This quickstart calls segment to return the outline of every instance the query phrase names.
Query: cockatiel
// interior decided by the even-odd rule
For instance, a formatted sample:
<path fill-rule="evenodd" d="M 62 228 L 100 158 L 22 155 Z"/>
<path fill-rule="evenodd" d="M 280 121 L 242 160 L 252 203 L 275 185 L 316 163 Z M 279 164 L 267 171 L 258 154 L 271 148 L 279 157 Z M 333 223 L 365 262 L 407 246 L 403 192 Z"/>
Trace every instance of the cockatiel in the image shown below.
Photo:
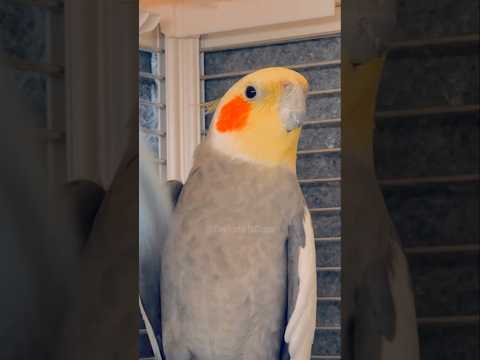
<path fill-rule="evenodd" d="M 350 86 L 343 93 L 344 110 L 343 145 L 342 212 L 343 238 L 342 255 L 343 272 L 342 279 L 343 358 L 350 360 L 419 360 L 419 351 L 415 307 L 408 266 L 397 233 L 384 202 L 374 169 L 373 158 L 373 126 L 375 103 L 375 97 L 384 59 L 379 57 L 367 63 L 354 67 L 349 63 L 344 63 L 342 67 L 343 76 L 351 81 Z"/>
<path fill-rule="evenodd" d="M 342 360 L 416 360 L 420 359 L 413 289 L 410 282 L 409 268 L 393 223 L 387 210 L 375 172 L 373 139 L 374 135 L 376 100 L 385 57 L 385 52 L 395 26 L 396 0 L 359 0 L 342 4 L 342 22 L 350 24 L 342 33 L 342 251 Z"/>
<path fill-rule="evenodd" d="M 246 76 L 233 85 L 218 103 L 208 135 L 196 151 L 193 167 L 176 204 L 167 239 L 160 244 L 161 329 L 152 329 L 162 336 L 159 346 L 166 360 L 275 360 L 282 359 L 303 360 L 310 359 L 316 320 L 316 272 L 314 239 L 311 218 L 296 178 L 296 151 L 306 107 L 305 102 L 308 84 L 304 77 L 294 71 L 283 68 L 267 68 Z M 154 315 L 146 311 L 146 318 Z"/>

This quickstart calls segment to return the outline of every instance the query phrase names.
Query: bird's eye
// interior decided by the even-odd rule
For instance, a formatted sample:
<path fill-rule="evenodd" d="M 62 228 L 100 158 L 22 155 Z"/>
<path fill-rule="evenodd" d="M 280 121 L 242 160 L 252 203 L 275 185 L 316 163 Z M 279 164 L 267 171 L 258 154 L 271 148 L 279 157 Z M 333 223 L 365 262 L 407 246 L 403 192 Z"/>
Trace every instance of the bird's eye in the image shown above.
<path fill-rule="evenodd" d="M 245 96 L 249 99 L 254 99 L 256 97 L 257 93 L 257 91 L 255 87 L 251 86 L 247 86 L 246 90 L 245 91 Z"/>

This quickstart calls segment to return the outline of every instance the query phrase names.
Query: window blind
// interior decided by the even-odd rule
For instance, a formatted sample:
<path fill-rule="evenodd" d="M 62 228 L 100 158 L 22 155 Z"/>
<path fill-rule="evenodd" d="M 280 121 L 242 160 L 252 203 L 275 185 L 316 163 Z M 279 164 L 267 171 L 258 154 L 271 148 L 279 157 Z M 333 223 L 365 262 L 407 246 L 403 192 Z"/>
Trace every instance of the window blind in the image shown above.
<path fill-rule="evenodd" d="M 166 179 L 166 139 L 167 135 L 166 128 L 165 81 L 165 60 L 164 41 L 162 36 L 159 42 L 161 46 L 157 49 L 140 49 L 139 54 L 139 111 L 140 131 L 153 155 L 158 165 L 158 173 L 162 179 Z"/>

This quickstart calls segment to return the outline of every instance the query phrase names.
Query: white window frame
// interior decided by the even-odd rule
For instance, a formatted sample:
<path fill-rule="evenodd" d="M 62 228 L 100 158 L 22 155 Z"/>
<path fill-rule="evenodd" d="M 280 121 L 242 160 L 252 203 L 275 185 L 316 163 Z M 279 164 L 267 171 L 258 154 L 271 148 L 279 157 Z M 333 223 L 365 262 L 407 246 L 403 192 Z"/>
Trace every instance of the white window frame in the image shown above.
<path fill-rule="evenodd" d="M 206 50 L 229 49 L 320 36 L 325 36 L 341 32 L 341 17 L 339 1 L 323 0 L 324 9 L 319 9 L 319 1 L 301 0 L 295 2 L 275 0 L 275 9 L 281 9 L 277 15 L 269 18 L 269 14 L 260 14 L 255 18 L 244 17 L 245 23 L 234 22 L 235 29 L 228 29 L 229 17 L 239 17 L 232 9 L 225 9 L 211 8 L 212 14 L 206 18 L 224 19 L 213 27 L 209 24 L 198 24 L 198 32 L 193 26 L 187 26 L 189 17 L 198 16 L 197 9 L 191 9 L 192 15 L 184 8 L 174 10 L 162 9 L 158 13 L 160 26 L 165 36 L 166 66 L 166 76 L 169 80 L 166 87 L 167 127 L 167 178 L 185 181 L 192 166 L 194 150 L 201 141 L 201 110 L 200 106 L 201 86 L 201 53 Z M 180 10 L 188 13 L 179 19 L 175 19 Z M 307 14 L 321 14 L 316 17 L 306 18 Z M 265 19 L 269 19 L 269 25 L 263 25 Z M 303 9 L 299 15 L 298 7 Z M 203 31 L 211 27 L 211 31 Z M 222 31 L 216 31 L 215 26 Z M 148 41 L 146 35 L 143 40 Z M 261 3 L 270 3 L 265 0 Z"/>

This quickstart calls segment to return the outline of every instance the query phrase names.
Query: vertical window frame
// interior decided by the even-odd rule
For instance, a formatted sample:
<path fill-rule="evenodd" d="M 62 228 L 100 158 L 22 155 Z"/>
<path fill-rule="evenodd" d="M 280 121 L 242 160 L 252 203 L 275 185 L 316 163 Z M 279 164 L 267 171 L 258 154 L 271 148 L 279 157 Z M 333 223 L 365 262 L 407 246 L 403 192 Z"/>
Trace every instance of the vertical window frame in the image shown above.
<path fill-rule="evenodd" d="M 151 73 L 139 71 L 139 80 L 144 79 L 149 79 L 154 80 L 157 84 L 157 90 L 156 99 L 153 101 L 142 100 L 139 93 L 139 122 L 140 120 L 140 106 L 156 107 L 157 126 L 153 129 L 139 125 L 139 130 L 143 136 L 155 136 L 158 140 L 158 147 L 157 152 L 154 156 L 158 175 L 163 179 L 167 179 L 168 173 L 168 120 L 166 98 L 166 84 L 167 80 L 166 71 L 166 61 L 165 40 L 164 36 L 161 32 L 158 26 L 154 31 L 154 46 L 139 46 L 139 57 L 141 51 L 157 55 L 157 60 L 155 66 Z"/>

